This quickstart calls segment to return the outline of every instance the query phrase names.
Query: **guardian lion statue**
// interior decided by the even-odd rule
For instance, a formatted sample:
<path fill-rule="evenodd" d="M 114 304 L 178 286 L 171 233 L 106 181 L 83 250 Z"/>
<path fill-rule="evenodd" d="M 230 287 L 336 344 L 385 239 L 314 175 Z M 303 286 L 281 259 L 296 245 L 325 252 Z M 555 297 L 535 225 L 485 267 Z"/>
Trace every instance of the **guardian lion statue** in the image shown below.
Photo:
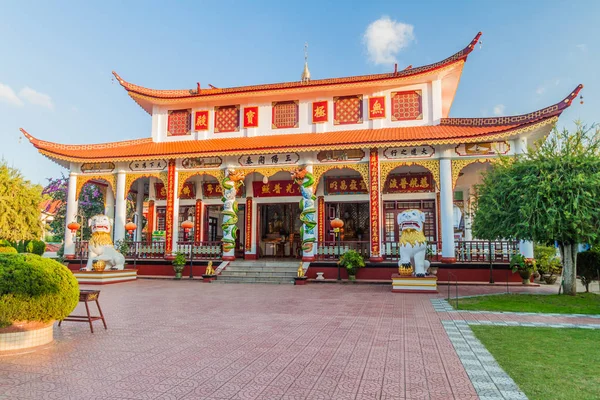
<path fill-rule="evenodd" d="M 425 220 L 425 215 L 422 211 L 414 209 L 410 209 L 404 211 L 397 216 L 398 227 L 401 232 L 399 244 L 400 246 L 400 259 L 398 263 L 399 268 L 410 268 L 412 264 L 414 267 L 414 273 L 416 277 L 425 277 L 428 268 L 430 264 L 428 260 L 425 260 L 427 247 L 426 239 L 423 233 L 423 227 Z"/>
<path fill-rule="evenodd" d="M 103 260 L 109 268 L 115 270 L 124 270 L 125 258 L 120 252 L 115 249 L 110 235 L 112 224 L 112 220 L 105 215 L 96 215 L 88 220 L 88 225 L 91 229 L 92 233 L 88 245 L 88 260 L 85 268 L 88 272 L 93 270 L 93 260 Z"/>

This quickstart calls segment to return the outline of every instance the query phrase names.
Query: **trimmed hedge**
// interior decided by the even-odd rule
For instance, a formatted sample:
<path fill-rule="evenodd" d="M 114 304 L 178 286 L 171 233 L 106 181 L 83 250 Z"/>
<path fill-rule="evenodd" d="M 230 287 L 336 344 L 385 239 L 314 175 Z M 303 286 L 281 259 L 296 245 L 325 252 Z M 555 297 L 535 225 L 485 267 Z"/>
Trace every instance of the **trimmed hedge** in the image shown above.
<path fill-rule="evenodd" d="M 64 319 L 70 314 L 77 304 L 79 299 L 79 287 L 76 279 L 69 269 L 56 261 L 31 254 L 0 254 L 0 328 L 10 325 L 15 321 L 34 321 L 45 322 Z"/>
<path fill-rule="evenodd" d="M 29 253 L 36 254 L 42 256 L 44 253 L 46 248 L 46 244 L 44 241 L 38 240 L 33 240 L 28 242 L 25 248 L 26 252 Z"/>
<path fill-rule="evenodd" d="M 13 247 L 7 246 L 9 247 L 0 247 L 0 253 L 11 254 L 16 254 L 18 253 L 16 249 Z"/>

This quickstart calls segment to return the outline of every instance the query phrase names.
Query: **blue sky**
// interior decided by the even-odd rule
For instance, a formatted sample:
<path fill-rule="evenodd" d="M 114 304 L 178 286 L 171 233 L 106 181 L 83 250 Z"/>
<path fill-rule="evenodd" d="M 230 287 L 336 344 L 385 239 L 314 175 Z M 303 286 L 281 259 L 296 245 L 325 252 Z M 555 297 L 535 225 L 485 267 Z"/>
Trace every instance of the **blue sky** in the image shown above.
<path fill-rule="evenodd" d="M 579 83 L 584 83 L 584 105 L 575 104 L 564 113 L 559 124 L 569 126 L 578 117 L 588 124 L 600 121 L 599 76 L 600 1 L 586 1 L 402 1 L 355 2 L 347 1 L 220 1 L 182 2 L 35 2 L 15 1 L 2 3 L 0 17 L 0 155 L 34 182 L 44 183 L 46 177 L 58 176 L 63 169 L 41 155 L 24 139 L 19 143 L 19 126 L 39 138 L 62 143 L 94 143 L 146 137 L 150 135 L 150 118 L 111 77 L 114 69 L 126 80 L 146 87 L 162 89 L 194 88 L 198 82 L 222 87 L 298 80 L 303 66 L 303 45 L 309 42 L 309 64 L 313 79 L 367 74 L 393 70 L 393 58 L 401 69 L 410 64 L 417 66 L 438 61 L 465 47 L 478 31 L 483 31 L 483 45 L 469 56 L 451 112 L 452 117 L 472 117 L 519 114 L 536 110 L 559 101 Z M 382 49 L 391 33 L 395 51 L 372 54 L 368 49 Z M 367 27 L 379 20 L 370 42 L 364 40 Z"/>

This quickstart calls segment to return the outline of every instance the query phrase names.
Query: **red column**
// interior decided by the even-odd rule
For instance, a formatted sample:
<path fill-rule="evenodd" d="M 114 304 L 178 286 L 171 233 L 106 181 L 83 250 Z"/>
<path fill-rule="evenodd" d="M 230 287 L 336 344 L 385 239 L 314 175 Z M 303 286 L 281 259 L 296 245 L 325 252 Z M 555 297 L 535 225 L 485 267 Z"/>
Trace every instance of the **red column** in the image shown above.
<path fill-rule="evenodd" d="M 173 218 L 175 197 L 176 193 L 175 182 L 175 175 L 176 163 L 174 159 L 168 161 L 168 173 L 167 196 L 165 228 L 165 256 L 171 256 L 173 249 L 172 245 L 174 224 Z"/>
<path fill-rule="evenodd" d="M 379 262 L 383 261 L 380 246 L 380 189 L 378 149 L 371 149 L 369 159 L 370 189 L 370 210 L 371 214 L 370 227 L 371 262 Z"/>
<path fill-rule="evenodd" d="M 155 204 L 154 200 L 150 200 L 148 203 L 147 222 L 147 231 L 146 236 L 147 242 L 151 243 L 152 241 L 152 234 L 154 230 L 155 205 Z"/>
<path fill-rule="evenodd" d="M 252 208 L 253 208 L 253 197 L 246 197 L 245 216 L 246 220 L 245 227 L 245 252 L 251 252 L 252 248 L 253 216 Z M 245 254 L 245 259 L 257 259 L 257 254 Z"/>
<path fill-rule="evenodd" d="M 201 198 L 196 200 L 195 211 L 195 218 L 194 237 L 194 241 L 196 242 L 200 242 L 201 240 L 201 233 L 203 228 L 202 213 L 203 206 Z"/>
<path fill-rule="evenodd" d="M 318 237 L 317 241 L 322 243 L 325 239 L 325 215 L 324 196 L 319 196 L 318 199 L 317 207 L 318 211 L 318 222 L 317 220 L 318 228 Z"/>

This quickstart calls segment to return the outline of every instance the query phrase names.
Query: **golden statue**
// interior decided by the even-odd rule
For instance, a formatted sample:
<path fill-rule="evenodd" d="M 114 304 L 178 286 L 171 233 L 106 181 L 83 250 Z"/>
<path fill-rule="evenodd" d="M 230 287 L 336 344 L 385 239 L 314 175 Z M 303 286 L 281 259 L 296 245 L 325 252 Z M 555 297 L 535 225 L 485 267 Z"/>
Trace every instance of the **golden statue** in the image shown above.
<path fill-rule="evenodd" d="M 305 276 L 303 268 L 303 263 L 301 262 L 298 268 L 297 272 L 297 276 L 300 278 L 304 277 Z"/>
<path fill-rule="evenodd" d="M 206 269 L 205 275 L 215 275 L 215 271 L 212 265 L 214 263 L 211 261 L 210 260 Z"/>

